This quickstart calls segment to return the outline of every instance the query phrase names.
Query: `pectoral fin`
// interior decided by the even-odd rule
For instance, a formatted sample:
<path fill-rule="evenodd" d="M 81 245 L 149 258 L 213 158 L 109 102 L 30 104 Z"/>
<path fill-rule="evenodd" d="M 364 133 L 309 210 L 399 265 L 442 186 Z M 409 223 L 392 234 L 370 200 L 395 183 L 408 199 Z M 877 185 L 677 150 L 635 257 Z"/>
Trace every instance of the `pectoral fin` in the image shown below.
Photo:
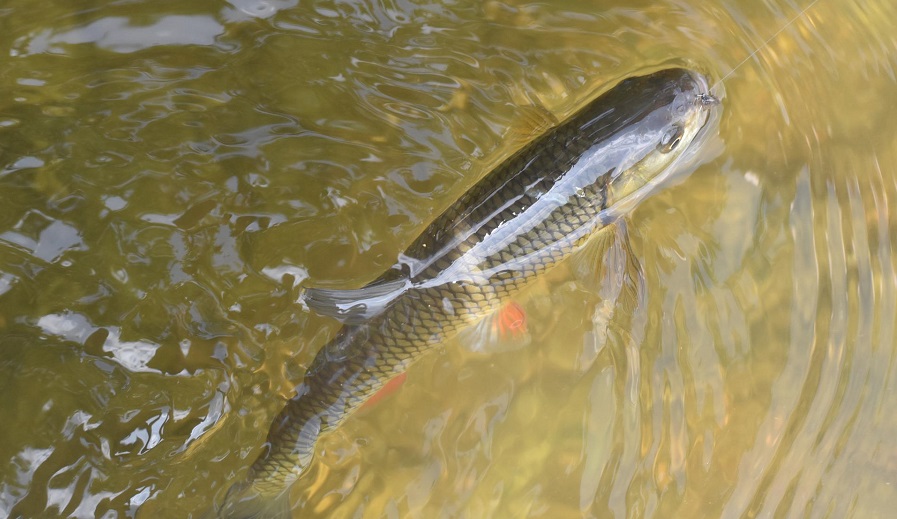
<path fill-rule="evenodd" d="M 643 295 L 639 293 L 639 288 L 642 284 L 640 266 L 632 253 L 624 220 L 620 220 L 600 231 L 598 235 L 592 237 L 580 250 L 576 251 L 571 259 L 571 267 L 578 282 L 601 297 L 603 305 L 610 314 L 619 309 L 630 311 L 641 303 Z"/>
<path fill-rule="evenodd" d="M 346 324 L 360 324 L 380 314 L 390 306 L 394 300 L 411 287 L 410 282 L 405 277 L 397 280 L 378 282 L 359 289 L 340 290 L 320 288 L 305 288 L 300 296 L 300 300 L 304 302 L 308 307 L 320 315 L 334 318 Z"/>
<path fill-rule="evenodd" d="M 629 246 L 626 231 L 625 222 L 619 221 L 600 230 L 578 249 L 573 254 L 570 260 L 570 266 L 577 280 L 594 289 L 598 288 L 605 283 L 607 276 L 623 270 L 628 257 Z"/>

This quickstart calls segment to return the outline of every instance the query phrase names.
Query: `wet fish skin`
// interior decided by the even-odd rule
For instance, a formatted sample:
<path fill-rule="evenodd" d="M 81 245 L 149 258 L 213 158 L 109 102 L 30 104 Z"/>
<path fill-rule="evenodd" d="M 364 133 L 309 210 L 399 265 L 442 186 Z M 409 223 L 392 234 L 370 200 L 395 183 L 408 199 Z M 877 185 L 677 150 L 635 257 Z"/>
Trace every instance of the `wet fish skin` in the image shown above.
<path fill-rule="evenodd" d="M 253 517 L 260 508 L 283 494 L 310 464 L 318 436 L 333 429 L 393 377 L 407 369 L 411 363 L 464 328 L 471 326 L 496 310 L 535 277 L 565 259 L 616 216 L 610 209 L 670 166 L 692 142 L 708 120 L 707 83 L 701 75 L 685 69 L 674 68 L 625 79 L 554 128 L 530 142 L 489 173 L 435 219 L 405 251 L 398 264 L 361 290 L 348 292 L 353 296 L 342 300 L 339 292 L 310 289 L 305 298 L 313 309 L 349 321 L 316 356 L 296 394 L 272 423 L 268 436 L 268 449 L 253 465 L 246 480 L 230 489 L 220 517 Z M 354 296 L 375 294 L 367 299 Z"/>

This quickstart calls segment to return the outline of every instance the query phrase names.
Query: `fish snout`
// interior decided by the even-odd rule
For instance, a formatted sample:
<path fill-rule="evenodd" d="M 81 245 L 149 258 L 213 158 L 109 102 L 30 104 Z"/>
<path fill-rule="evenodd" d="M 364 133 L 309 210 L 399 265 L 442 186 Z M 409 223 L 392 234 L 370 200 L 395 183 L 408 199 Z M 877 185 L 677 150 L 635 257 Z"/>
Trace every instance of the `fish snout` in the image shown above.
<path fill-rule="evenodd" d="M 716 97 L 709 93 L 699 93 L 697 96 L 697 100 L 700 105 L 705 108 L 709 108 L 720 104 L 721 101 Z"/>

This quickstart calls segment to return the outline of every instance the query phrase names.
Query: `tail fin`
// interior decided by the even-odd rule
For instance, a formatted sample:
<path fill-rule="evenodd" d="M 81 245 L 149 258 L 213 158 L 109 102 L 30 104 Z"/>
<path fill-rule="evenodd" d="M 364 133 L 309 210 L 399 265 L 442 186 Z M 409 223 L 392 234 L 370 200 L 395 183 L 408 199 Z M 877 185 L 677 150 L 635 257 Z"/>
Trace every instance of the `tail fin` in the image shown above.
<path fill-rule="evenodd" d="M 223 505 L 213 517 L 217 519 L 290 519 L 292 516 L 290 507 L 289 494 L 286 490 L 274 496 L 257 494 L 248 482 L 241 482 L 233 485 L 228 492 Z"/>

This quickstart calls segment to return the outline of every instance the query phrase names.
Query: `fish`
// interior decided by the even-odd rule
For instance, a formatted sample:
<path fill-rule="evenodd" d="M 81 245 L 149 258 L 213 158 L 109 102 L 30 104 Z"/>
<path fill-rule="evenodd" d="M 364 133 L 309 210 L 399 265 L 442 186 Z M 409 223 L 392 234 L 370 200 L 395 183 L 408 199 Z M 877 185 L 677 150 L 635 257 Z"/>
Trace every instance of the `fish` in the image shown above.
<path fill-rule="evenodd" d="M 346 290 L 306 287 L 299 299 L 312 311 L 344 323 L 333 339 L 316 354 L 294 395 L 271 424 L 265 450 L 251 466 L 245 479 L 232 485 L 217 516 L 230 518 L 289 517 L 288 490 L 312 463 L 317 440 L 338 426 L 390 381 L 406 371 L 414 362 L 464 330 L 479 327 L 538 276 L 586 248 L 587 242 L 628 212 L 672 172 L 703 133 L 718 101 L 711 95 L 704 75 L 688 69 L 672 67 L 624 78 L 562 122 L 543 117 L 550 129 L 529 141 L 460 196 L 409 245 L 392 268 L 362 288 Z"/>

